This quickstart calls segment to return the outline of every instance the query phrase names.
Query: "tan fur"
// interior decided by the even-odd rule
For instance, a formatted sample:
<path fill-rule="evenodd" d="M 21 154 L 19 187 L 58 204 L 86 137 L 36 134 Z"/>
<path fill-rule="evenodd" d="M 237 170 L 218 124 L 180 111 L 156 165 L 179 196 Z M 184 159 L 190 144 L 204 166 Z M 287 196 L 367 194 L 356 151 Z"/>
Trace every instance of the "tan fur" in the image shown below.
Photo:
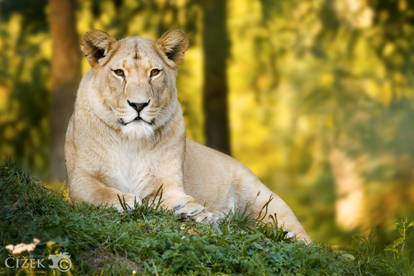
<path fill-rule="evenodd" d="M 253 213 L 258 214 L 265 203 L 273 196 L 269 209 L 269 214 L 276 213 L 279 222 L 286 228 L 296 233 L 299 239 L 310 242 L 310 238 L 285 202 L 272 192 L 245 166 L 231 157 L 199 144 L 185 137 L 185 127 L 181 109 L 177 98 L 176 85 L 177 65 L 181 62 L 189 41 L 183 31 L 175 30 L 166 33 L 156 42 L 140 37 L 131 37 L 118 41 L 101 31 L 88 32 L 82 39 L 82 50 L 93 68 L 82 79 L 77 95 L 74 112 L 70 121 L 66 137 L 65 152 L 69 182 L 70 197 L 73 202 L 86 202 L 94 204 L 109 204 L 121 209 L 117 195 L 123 196 L 129 206 L 133 206 L 134 202 L 153 196 L 162 184 L 163 190 L 163 203 L 167 208 L 174 209 L 177 215 L 185 217 L 192 217 L 198 221 L 214 221 L 231 209 L 249 207 Z M 139 114 L 127 101 L 137 103 L 150 102 Z M 114 73 L 116 69 L 122 69 L 125 77 L 120 77 Z M 161 69 L 158 75 L 151 77 L 152 69 Z M 142 120 L 136 120 L 138 114 Z"/>

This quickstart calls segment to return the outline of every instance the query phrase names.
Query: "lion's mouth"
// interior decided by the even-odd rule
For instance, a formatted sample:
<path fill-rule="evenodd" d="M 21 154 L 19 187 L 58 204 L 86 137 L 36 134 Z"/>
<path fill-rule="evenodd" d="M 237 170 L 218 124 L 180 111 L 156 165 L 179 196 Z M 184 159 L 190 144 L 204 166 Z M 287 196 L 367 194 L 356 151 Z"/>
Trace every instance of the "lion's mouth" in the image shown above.
<path fill-rule="evenodd" d="M 155 120 L 156 119 L 150 120 L 152 121 L 147 121 L 138 115 L 137 117 L 136 117 L 132 120 L 128 122 L 126 122 L 121 118 L 117 121 L 121 124 L 125 126 L 135 121 L 141 121 L 150 125 L 153 125 Z"/>
<path fill-rule="evenodd" d="M 153 125 L 155 120 L 155 119 L 150 120 L 152 121 L 147 121 L 143 119 L 143 118 L 138 115 L 133 121 L 142 121 L 150 125 Z"/>

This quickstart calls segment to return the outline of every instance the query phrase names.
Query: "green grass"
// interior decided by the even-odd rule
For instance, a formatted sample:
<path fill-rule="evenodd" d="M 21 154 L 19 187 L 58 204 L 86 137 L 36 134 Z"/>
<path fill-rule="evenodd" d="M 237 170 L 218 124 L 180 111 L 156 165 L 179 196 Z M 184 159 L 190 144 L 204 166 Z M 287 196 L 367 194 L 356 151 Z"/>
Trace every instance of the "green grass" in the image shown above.
<path fill-rule="evenodd" d="M 19 270 L 6 268 L 4 260 L 12 255 L 4 247 L 9 244 L 30 243 L 35 237 L 40 240 L 34 252 L 12 256 L 16 258 L 45 258 L 57 252 L 67 252 L 71 255 L 72 269 L 69 273 L 74 275 L 97 274 L 129 275 L 135 270 L 137 274 L 167 275 L 172 274 L 200 275 L 220 274 L 281 275 L 412 275 L 414 271 L 409 259 L 404 239 L 397 241 L 385 251 L 378 251 L 370 241 L 357 239 L 353 249 L 345 253 L 332 250 L 328 247 L 320 244 L 305 245 L 301 243 L 284 240 L 284 232 L 275 227 L 258 222 L 242 212 L 230 215 L 223 221 L 215 225 L 198 224 L 190 220 L 181 221 L 170 212 L 161 209 L 157 202 L 145 202 L 134 210 L 121 213 L 112 208 L 96 207 L 85 204 L 73 205 L 64 200 L 63 196 L 48 190 L 39 182 L 32 179 L 29 175 L 10 163 L 0 164 L 0 274 L 22 274 L 37 273 L 58 275 L 58 270 L 24 268 Z M 410 228 L 406 222 L 402 227 Z"/>

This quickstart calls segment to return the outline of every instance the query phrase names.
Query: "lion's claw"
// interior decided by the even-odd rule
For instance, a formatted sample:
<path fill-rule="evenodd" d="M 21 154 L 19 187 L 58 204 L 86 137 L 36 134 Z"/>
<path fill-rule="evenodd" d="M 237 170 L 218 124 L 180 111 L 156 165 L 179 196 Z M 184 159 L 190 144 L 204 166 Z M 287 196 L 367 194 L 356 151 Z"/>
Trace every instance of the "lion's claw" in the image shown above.
<path fill-rule="evenodd" d="M 203 222 L 207 223 L 212 224 L 218 221 L 220 217 L 215 214 L 210 212 L 205 211 L 207 212 L 202 213 L 196 217 L 195 218 L 196 221 L 199 222 Z"/>
<path fill-rule="evenodd" d="M 296 240 L 296 234 L 294 232 L 290 231 L 288 231 L 285 236 L 285 238 L 288 240 L 292 240 L 290 241 Z"/>
<path fill-rule="evenodd" d="M 185 219 L 186 218 L 190 218 L 194 217 L 199 214 L 201 213 L 206 209 L 204 208 L 200 209 L 193 210 L 189 212 L 183 212 L 178 210 L 174 213 L 181 218 Z"/>
<path fill-rule="evenodd" d="M 185 204 L 177 205 L 177 206 L 173 208 L 175 215 L 183 219 L 190 218 L 194 219 L 195 221 L 200 222 L 212 223 L 216 222 L 219 218 L 218 216 L 212 213 L 207 211 L 205 207 L 196 203 L 187 203 L 189 204 Z"/>

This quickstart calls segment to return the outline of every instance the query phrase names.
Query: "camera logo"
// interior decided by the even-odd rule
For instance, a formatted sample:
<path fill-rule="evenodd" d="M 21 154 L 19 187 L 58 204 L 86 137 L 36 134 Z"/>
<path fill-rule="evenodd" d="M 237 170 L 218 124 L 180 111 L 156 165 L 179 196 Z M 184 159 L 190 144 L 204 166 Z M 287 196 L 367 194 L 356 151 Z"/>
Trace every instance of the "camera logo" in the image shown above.
<path fill-rule="evenodd" d="M 70 259 L 70 255 L 66 252 L 65 252 L 54 255 L 51 255 L 47 258 L 52 260 L 52 265 L 49 265 L 49 268 L 53 269 L 57 269 L 61 272 L 66 272 L 70 270 L 72 266 L 72 263 Z"/>

